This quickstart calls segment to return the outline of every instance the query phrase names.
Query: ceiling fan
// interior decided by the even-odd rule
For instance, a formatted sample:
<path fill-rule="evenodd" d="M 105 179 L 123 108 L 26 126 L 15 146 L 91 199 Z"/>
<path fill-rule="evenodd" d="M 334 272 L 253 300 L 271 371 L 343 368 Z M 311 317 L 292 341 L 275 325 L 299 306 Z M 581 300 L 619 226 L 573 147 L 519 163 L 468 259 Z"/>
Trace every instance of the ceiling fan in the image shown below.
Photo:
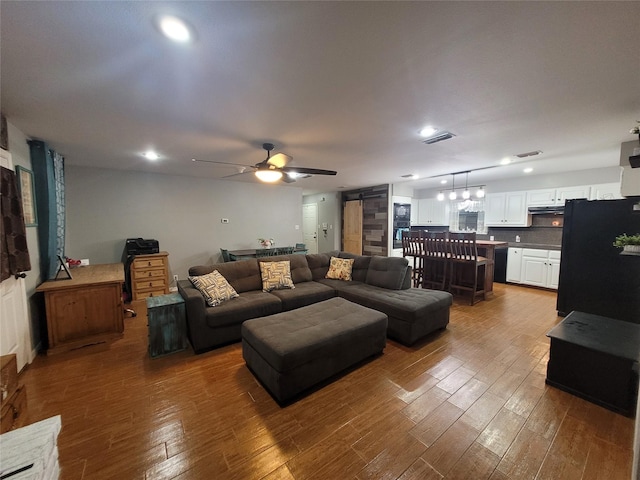
<path fill-rule="evenodd" d="M 258 179 L 264 182 L 272 183 L 281 179 L 287 183 L 295 182 L 297 178 L 306 178 L 313 175 L 336 175 L 337 171 L 312 168 L 300 167 L 290 167 L 286 165 L 292 160 L 292 157 L 283 153 L 278 153 L 271 156 L 271 151 L 276 147 L 271 143 L 263 143 L 262 147 L 267 153 L 266 159 L 254 165 L 247 165 L 209 160 L 193 159 L 193 161 L 236 166 L 244 168 L 241 172 L 226 176 L 221 178 L 227 178 L 247 173 L 252 169 Z"/>

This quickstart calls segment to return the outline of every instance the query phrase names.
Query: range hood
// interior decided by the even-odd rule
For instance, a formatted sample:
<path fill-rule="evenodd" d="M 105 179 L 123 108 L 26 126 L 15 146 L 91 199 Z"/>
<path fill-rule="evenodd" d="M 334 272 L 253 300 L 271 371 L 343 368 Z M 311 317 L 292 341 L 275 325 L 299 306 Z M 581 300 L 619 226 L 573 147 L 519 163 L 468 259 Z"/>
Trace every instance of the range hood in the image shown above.
<path fill-rule="evenodd" d="M 560 215 L 564 213 L 564 206 L 543 206 L 539 207 L 529 207 L 528 210 L 529 214 L 535 215 L 538 214 L 551 214 Z"/>

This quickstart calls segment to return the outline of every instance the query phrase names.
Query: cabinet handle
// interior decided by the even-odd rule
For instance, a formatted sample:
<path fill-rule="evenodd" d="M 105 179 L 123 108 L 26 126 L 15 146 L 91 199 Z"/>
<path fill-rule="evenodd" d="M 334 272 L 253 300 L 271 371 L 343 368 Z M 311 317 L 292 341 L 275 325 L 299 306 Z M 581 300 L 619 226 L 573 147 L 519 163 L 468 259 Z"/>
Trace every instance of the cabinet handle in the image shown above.
<path fill-rule="evenodd" d="M 148 262 L 148 266 L 151 266 L 151 262 L 149 260 Z"/>
<path fill-rule="evenodd" d="M 153 286 L 152 282 L 149 282 L 149 287 L 152 287 Z"/>

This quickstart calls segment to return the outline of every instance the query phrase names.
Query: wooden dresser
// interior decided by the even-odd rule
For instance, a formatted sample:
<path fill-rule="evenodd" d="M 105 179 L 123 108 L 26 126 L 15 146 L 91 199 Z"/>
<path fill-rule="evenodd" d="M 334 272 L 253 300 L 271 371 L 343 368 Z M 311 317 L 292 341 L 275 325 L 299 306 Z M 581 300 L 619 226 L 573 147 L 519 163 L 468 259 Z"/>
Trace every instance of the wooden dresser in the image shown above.
<path fill-rule="evenodd" d="M 27 409 L 26 389 L 23 384 L 19 384 L 18 379 L 16 356 L 14 353 L 8 355 L 0 356 L 0 390 L 1 400 L 0 433 L 4 433 L 15 428 L 23 426 L 26 421 L 26 407 Z"/>
<path fill-rule="evenodd" d="M 160 252 L 155 254 L 136 255 L 130 266 L 131 292 L 133 301 L 142 300 L 151 296 L 157 296 L 169 293 L 169 279 L 168 252 Z"/>
<path fill-rule="evenodd" d="M 47 354 L 58 353 L 108 341 L 121 337 L 124 329 L 123 319 L 124 315 L 122 296 L 122 290 L 124 279 L 124 266 L 120 263 L 78 267 L 71 270 L 72 279 L 49 280 L 40 285 L 35 291 L 44 292 L 45 297 L 47 326 L 49 346 Z"/>

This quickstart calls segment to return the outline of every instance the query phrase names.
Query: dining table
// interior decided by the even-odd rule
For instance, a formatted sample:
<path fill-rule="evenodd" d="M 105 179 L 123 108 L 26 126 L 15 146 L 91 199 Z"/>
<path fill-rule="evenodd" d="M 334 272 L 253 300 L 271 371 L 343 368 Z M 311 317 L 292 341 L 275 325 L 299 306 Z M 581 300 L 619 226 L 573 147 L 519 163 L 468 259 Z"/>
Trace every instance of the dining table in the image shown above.
<path fill-rule="evenodd" d="M 257 249 L 245 249 L 229 250 L 228 253 L 231 261 L 246 260 L 246 259 L 257 258 L 259 251 L 262 251 L 266 249 Z M 286 247 L 272 247 L 271 250 L 276 250 L 275 255 L 280 255 L 279 250 L 286 251 L 293 248 L 293 254 L 306 254 L 308 250 L 306 248 Z"/>

